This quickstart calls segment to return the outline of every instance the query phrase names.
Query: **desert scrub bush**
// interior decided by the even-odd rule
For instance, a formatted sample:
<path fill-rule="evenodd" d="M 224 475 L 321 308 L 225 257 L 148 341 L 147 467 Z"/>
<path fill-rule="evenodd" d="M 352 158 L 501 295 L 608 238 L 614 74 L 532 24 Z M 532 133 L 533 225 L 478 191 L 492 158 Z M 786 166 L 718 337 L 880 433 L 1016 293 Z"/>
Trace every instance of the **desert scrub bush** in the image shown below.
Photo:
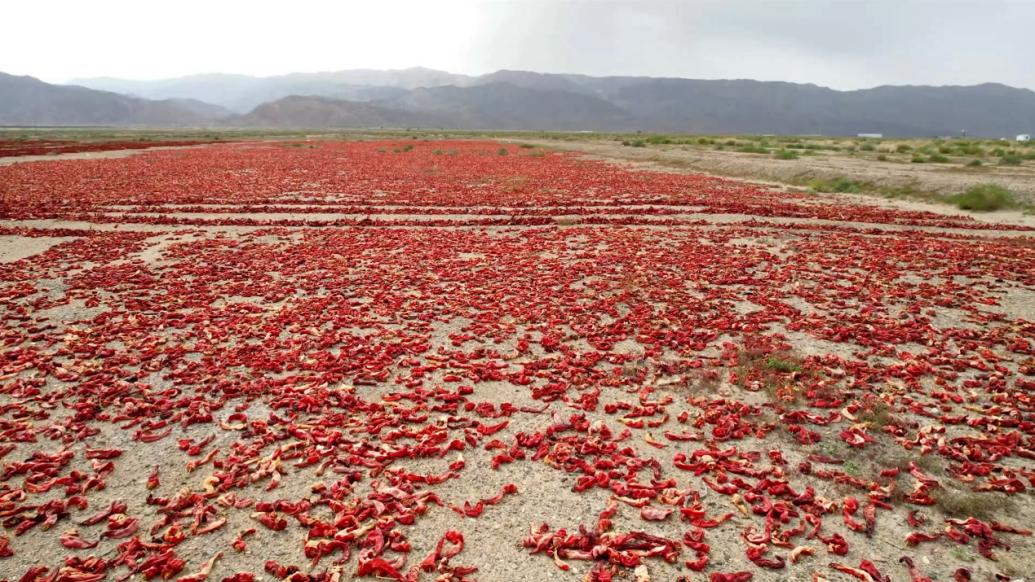
<path fill-rule="evenodd" d="M 1017 203 L 1013 193 L 1001 186 L 994 184 L 981 184 L 969 188 L 966 192 L 950 196 L 946 199 L 950 203 L 964 210 L 989 211 L 1007 208 L 1015 207 Z"/>
<path fill-rule="evenodd" d="M 792 150 L 782 149 L 774 152 L 774 158 L 781 160 L 790 160 L 799 159 L 798 153 Z"/>
<path fill-rule="evenodd" d="M 766 154 L 770 151 L 768 149 L 763 147 L 753 145 L 749 145 L 738 148 L 736 151 L 740 153 L 761 154 Z"/>
<path fill-rule="evenodd" d="M 646 138 L 646 142 L 653 145 L 661 145 L 672 144 L 673 142 L 671 139 L 665 136 L 650 136 Z"/>
<path fill-rule="evenodd" d="M 928 162 L 933 163 L 947 163 L 951 160 L 944 155 L 940 154 L 934 154 L 928 157 Z"/>
<path fill-rule="evenodd" d="M 808 181 L 808 187 L 817 192 L 855 193 L 862 191 L 862 185 L 846 177 L 841 177 L 834 180 L 815 179 Z"/>
<path fill-rule="evenodd" d="M 520 146 L 519 147 L 523 149 L 531 149 L 535 147 L 534 145 L 530 144 L 520 144 Z"/>
<path fill-rule="evenodd" d="M 509 154 L 508 148 L 502 147 L 496 152 L 500 156 L 505 156 Z"/>
<path fill-rule="evenodd" d="M 906 144 L 900 144 L 894 149 L 898 153 L 906 153 L 911 152 L 913 148 L 910 145 Z"/>
<path fill-rule="evenodd" d="M 765 362 L 765 367 L 770 370 L 783 373 L 789 373 L 801 371 L 802 367 L 800 362 L 790 358 L 777 356 L 769 356 Z"/>
<path fill-rule="evenodd" d="M 928 159 L 921 155 L 914 155 L 911 160 L 911 163 L 926 163 Z"/>
<path fill-rule="evenodd" d="M 999 161 L 999 165 L 1012 166 L 1017 166 L 1021 164 L 1022 160 L 1020 156 L 1013 154 L 1008 154 L 1001 157 Z"/>
<path fill-rule="evenodd" d="M 877 150 L 874 144 L 866 143 L 859 145 L 859 150 L 862 151 L 868 151 L 868 152 Z"/>
<path fill-rule="evenodd" d="M 887 161 L 888 159 L 887 155 L 883 154 L 879 154 L 877 157 L 877 160 L 880 161 Z"/>
<path fill-rule="evenodd" d="M 996 510 L 1009 510 L 1013 502 L 1003 494 L 983 493 L 945 489 L 937 489 L 932 492 L 931 496 L 935 501 L 936 506 L 949 516 L 956 517 L 974 517 L 980 519 L 989 519 Z"/>
<path fill-rule="evenodd" d="M 969 167 L 981 167 L 983 164 L 982 160 L 978 159 L 973 159 L 966 165 Z"/>
<path fill-rule="evenodd" d="M 646 147 L 646 142 L 640 138 L 635 140 L 626 140 L 622 142 L 622 146 L 633 147 Z"/>

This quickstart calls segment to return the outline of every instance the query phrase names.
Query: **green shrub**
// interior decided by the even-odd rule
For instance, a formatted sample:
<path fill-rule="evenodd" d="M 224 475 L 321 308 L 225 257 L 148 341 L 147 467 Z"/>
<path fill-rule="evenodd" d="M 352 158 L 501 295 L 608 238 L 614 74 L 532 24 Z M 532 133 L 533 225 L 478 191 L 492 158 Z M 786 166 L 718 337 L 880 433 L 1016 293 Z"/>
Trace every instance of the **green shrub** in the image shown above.
<path fill-rule="evenodd" d="M 1001 157 L 999 161 L 999 165 L 1013 166 L 1017 166 L 1021 164 L 1022 160 L 1020 156 L 1012 154 L 1008 154 Z"/>
<path fill-rule="evenodd" d="M 859 150 L 864 151 L 875 151 L 876 147 L 872 144 L 868 143 L 865 143 L 859 146 Z"/>
<path fill-rule="evenodd" d="M 921 155 L 914 155 L 911 160 L 911 163 L 926 163 L 928 159 Z"/>
<path fill-rule="evenodd" d="M 799 157 L 798 153 L 792 150 L 782 149 L 774 153 L 774 158 L 781 160 L 789 160 L 798 159 Z"/>
<path fill-rule="evenodd" d="M 756 146 L 752 145 L 741 147 L 736 150 L 741 153 L 762 154 L 767 154 L 769 150 L 763 147 Z"/>
<path fill-rule="evenodd" d="M 896 148 L 896 152 L 899 153 L 906 153 L 912 151 L 913 148 L 910 145 L 906 144 L 899 144 Z"/>
<path fill-rule="evenodd" d="M 503 156 L 505 156 L 509 154 L 509 152 L 506 147 L 502 147 L 497 151 L 498 155 Z"/>
<path fill-rule="evenodd" d="M 641 139 L 638 139 L 630 141 L 628 140 L 622 141 L 622 145 L 630 147 L 646 147 L 646 142 Z"/>
<path fill-rule="evenodd" d="M 928 162 L 935 163 L 947 163 L 951 160 L 949 158 L 941 154 L 934 154 L 928 157 Z"/>
<path fill-rule="evenodd" d="M 887 161 L 888 159 L 887 155 L 883 154 L 879 154 L 877 157 L 877 160 L 880 161 Z"/>
<path fill-rule="evenodd" d="M 996 184 L 981 184 L 972 187 L 965 192 L 948 197 L 947 201 L 964 210 L 989 211 L 1014 207 L 1018 204 L 1012 192 Z"/>
<path fill-rule="evenodd" d="M 974 159 L 968 163 L 967 166 L 970 167 L 981 167 L 983 164 L 982 160 L 978 159 Z"/>
<path fill-rule="evenodd" d="M 671 144 L 672 140 L 669 138 L 664 136 L 649 136 L 645 141 L 650 144 L 657 145 Z"/>
<path fill-rule="evenodd" d="M 813 190 L 819 192 L 854 193 L 859 193 L 862 189 L 862 185 L 845 177 L 840 177 L 835 180 L 813 179 L 808 182 L 808 186 Z"/>

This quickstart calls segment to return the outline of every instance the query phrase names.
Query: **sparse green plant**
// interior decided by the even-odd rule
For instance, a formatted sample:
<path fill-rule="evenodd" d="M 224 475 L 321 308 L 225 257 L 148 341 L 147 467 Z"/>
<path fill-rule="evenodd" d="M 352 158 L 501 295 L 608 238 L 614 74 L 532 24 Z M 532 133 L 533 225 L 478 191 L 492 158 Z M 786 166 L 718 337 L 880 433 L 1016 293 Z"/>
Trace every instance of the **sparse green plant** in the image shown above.
<path fill-rule="evenodd" d="M 880 161 L 887 161 L 888 159 L 887 155 L 883 154 L 879 154 L 877 157 L 877 160 Z"/>
<path fill-rule="evenodd" d="M 947 163 L 951 160 L 947 157 L 939 153 L 940 154 L 934 154 L 930 155 L 927 161 L 931 163 Z"/>
<path fill-rule="evenodd" d="M 980 211 L 991 211 L 1018 206 L 1014 193 L 1003 187 L 995 184 L 980 184 L 969 188 L 966 192 L 950 196 L 946 200 L 962 209 Z"/>
<path fill-rule="evenodd" d="M 980 519 L 989 519 L 996 510 L 1009 510 L 1012 505 L 1012 501 L 1004 495 L 995 493 L 979 493 L 948 489 L 935 489 L 931 495 L 935 502 L 936 506 L 949 516 L 964 518 L 965 517 L 974 517 Z"/>
<path fill-rule="evenodd" d="M 505 156 L 509 154 L 509 150 L 505 147 L 501 147 L 496 153 L 500 156 Z"/>
<path fill-rule="evenodd" d="M 981 167 L 983 164 L 982 160 L 978 159 L 973 159 L 966 165 L 969 167 Z"/>
<path fill-rule="evenodd" d="M 895 151 L 898 153 L 906 153 L 911 152 L 913 148 L 910 145 L 906 144 L 898 144 Z"/>
<path fill-rule="evenodd" d="M 737 149 L 737 152 L 741 153 L 760 154 L 766 154 L 770 151 L 766 148 L 754 145 L 747 145 Z"/>
<path fill-rule="evenodd" d="M 792 360 L 776 356 L 770 356 L 765 363 L 765 367 L 768 369 L 783 373 L 790 373 L 800 371 L 802 368 L 800 363 Z"/>
<path fill-rule="evenodd" d="M 1017 166 L 1021 164 L 1022 160 L 1020 156 L 1013 154 L 1008 154 L 1001 157 L 999 161 L 999 165 L 1012 166 Z"/>
<path fill-rule="evenodd" d="M 798 153 L 792 150 L 782 149 L 775 152 L 774 155 L 775 158 L 781 160 L 790 160 L 799 159 Z"/>
<path fill-rule="evenodd" d="M 914 155 L 911 160 L 911 163 L 919 164 L 926 163 L 928 159 L 921 155 Z"/>
<path fill-rule="evenodd" d="M 808 182 L 809 188 L 817 192 L 855 193 L 862 191 L 862 185 L 846 177 L 841 177 L 834 180 L 814 179 Z"/>

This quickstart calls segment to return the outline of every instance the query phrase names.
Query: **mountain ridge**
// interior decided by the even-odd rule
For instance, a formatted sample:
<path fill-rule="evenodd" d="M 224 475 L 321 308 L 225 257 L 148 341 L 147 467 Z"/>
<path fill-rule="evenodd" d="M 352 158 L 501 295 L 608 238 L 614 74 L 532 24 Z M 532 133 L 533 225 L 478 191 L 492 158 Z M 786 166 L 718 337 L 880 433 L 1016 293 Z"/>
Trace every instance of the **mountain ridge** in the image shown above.
<path fill-rule="evenodd" d="M 419 67 L 393 70 L 360 69 L 259 77 L 207 73 L 150 82 L 108 78 L 79 80 L 81 87 L 46 84 L 34 79 L 38 91 L 44 85 L 65 96 L 46 101 L 52 107 L 74 110 L 72 92 L 91 104 L 109 100 L 109 115 L 97 115 L 97 106 L 87 107 L 77 116 L 36 106 L 36 116 L 25 114 L 26 103 L 15 118 L 81 124 L 226 125 L 256 123 L 264 127 L 305 127 L 322 119 L 325 127 L 348 127 L 350 123 L 371 123 L 355 127 L 434 127 L 464 129 L 494 129 L 636 131 L 684 133 L 753 133 L 849 135 L 880 132 L 892 136 L 972 135 L 986 137 L 1005 137 L 1035 131 L 1035 91 L 992 82 L 966 86 L 890 85 L 843 91 L 808 83 L 738 79 L 688 79 L 676 77 L 611 76 L 607 77 L 508 70 L 473 76 Z M 11 122 L 13 105 L 0 101 L 0 123 Z M 82 91 L 103 91 L 104 97 Z"/>

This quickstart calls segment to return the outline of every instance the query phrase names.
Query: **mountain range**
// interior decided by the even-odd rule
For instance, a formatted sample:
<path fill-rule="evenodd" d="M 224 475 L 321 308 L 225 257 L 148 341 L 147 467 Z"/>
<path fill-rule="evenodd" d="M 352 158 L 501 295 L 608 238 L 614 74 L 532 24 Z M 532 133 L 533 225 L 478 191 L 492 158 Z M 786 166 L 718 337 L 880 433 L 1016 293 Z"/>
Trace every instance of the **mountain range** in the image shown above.
<path fill-rule="evenodd" d="M 140 81 L 108 78 L 78 79 L 67 85 L 52 85 L 30 77 L 17 77 L 0 73 L 0 125 L 219 126 L 289 128 L 408 127 L 519 130 L 564 130 L 847 135 L 878 133 L 894 136 L 969 135 L 996 138 L 1035 131 L 1035 92 L 993 83 L 970 86 L 886 86 L 844 92 L 810 84 L 740 80 L 706 80 L 642 77 L 599 77 L 503 70 L 476 77 L 420 68 L 398 70 L 356 70 L 261 77 L 209 74 L 154 81 Z"/>

